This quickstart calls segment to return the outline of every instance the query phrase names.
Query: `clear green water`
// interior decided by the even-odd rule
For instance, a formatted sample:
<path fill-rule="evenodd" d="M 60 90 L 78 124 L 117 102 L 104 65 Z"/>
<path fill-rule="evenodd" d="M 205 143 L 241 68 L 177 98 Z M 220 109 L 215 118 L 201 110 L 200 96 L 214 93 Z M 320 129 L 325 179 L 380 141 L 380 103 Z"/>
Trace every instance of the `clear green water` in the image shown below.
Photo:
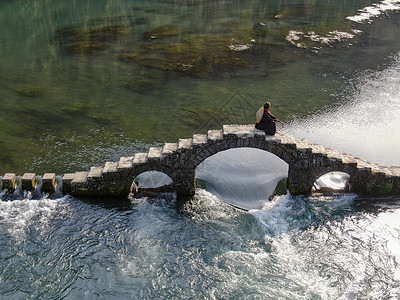
<path fill-rule="evenodd" d="M 338 3 L 289 1 L 78 1 L 8 1 L 0 3 L 0 107 L 0 171 L 21 174 L 28 171 L 61 173 L 78 170 L 145 149 L 156 143 L 171 142 L 229 123 L 253 123 L 255 109 L 267 99 L 273 103 L 273 112 L 285 121 L 313 114 L 325 107 L 340 102 L 355 72 L 384 64 L 387 56 L 398 49 L 398 26 L 391 26 L 396 19 L 375 20 L 374 24 L 361 24 L 349 21 L 345 17 L 357 14 L 358 9 L 370 5 L 372 1 L 349 1 Z M 307 49 L 295 47 L 285 39 L 290 30 L 311 31 L 324 35 L 333 30 L 348 31 L 352 29 L 365 30 L 352 39 L 328 45 L 310 41 Z M 178 63 L 187 64 L 194 52 L 200 60 L 198 70 L 188 72 Z M 250 45 L 250 50 L 238 51 L 228 49 L 230 45 Z M 148 40 L 152 30 L 172 34 Z M 139 53 L 132 63 L 124 61 L 120 55 Z M 178 56 L 170 53 L 182 47 Z M 316 53 L 312 50 L 314 46 L 323 47 Z M 158 30 L 165 25 L 169 30 Z"/>
<path fill-rule="evenodd" d="M 272 102 L 274 114 L 287 123 L 285 131 L 369 159 L 379 158 L 382 162 L 399 165 L 400 92 L 399 17 L 397 10 L 384 12 L 360 24 L 346 17 L 363 16 L 359 10 L 379 1 L 225 1 L 202 0 L 150 1 L 0 1 L 0 171 L 21 174 L 27 171 L 60 173 L 84 169 L 165 142 L 171 142 L 228 123 L 253 123 L 254 111 L 267 99 Z M 356 299 L 398 299 L 400 295 L 400 219 L 399 199 L 363 199 L 355 195 L 296 197 L 287 195 L 275 198 L 262 209 L 246 212 L 235 209 L 204 190 L 200 190 L 183 205 L 166 199 L 133 199 L 118 207 L 86 203 L 68 196 L 17 194 L 12 202 L 0 192 L 0 299 Z M 333 42 L 334 30 L 355 35 L 351 38 Z M 253 186 L 262 185 L 262 178 L 254 178 Z M 251 170 L 241 176 L 251 178 L 255 173 Z M 255 193 L 250 190 L 245 201 L 251 200 Z M 159 37 L 166 34 L 166 24 L 172 36 Z M 157 28 L 158 32 L 146 33 Z"/>

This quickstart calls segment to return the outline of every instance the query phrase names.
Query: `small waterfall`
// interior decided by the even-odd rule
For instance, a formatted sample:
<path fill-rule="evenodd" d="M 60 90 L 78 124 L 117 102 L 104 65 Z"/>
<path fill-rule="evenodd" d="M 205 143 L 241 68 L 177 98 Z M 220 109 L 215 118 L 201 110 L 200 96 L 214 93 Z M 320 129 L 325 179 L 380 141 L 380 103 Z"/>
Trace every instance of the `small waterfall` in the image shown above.
<path fill-rule="evenodd" d="M 16 185 L 12 195 L 12 199 L 22 199 L 24 194 L 22 189 L 21 187 L 22 185 L 21 176 L 16 176 Z"/>
<path fill-rule="evenodd" d="M 63 198 L 62 189 L 62 176 L 56 176 L 56 184 L 53 192 L 43 192 L 42 190 L 43 180 L 42 176 L 38 175 L 33 182 L 34 186 L 32 188 L 24 189 L 23 184 L 22 176 L 16 176 L 15 184 L 13 188 L 6 188 L 0 191 L 0 200 L 12 201 L 13 200 L 37 200 L 49 198 L 55 199 L 56 198 Z"/>
<path fill-rule="evenodd" d="M 37 177 L 36 175 L 36 184 L 34 189 L 31 193 L 32 200 L 33 199 L 39 199 L 43 198 L 43 195 L 41 191 L 42 185 L 42 176 L 38 175 Z"/>
<path fill-rule="evenodd" d="M 269 198 L 274 192 L 278 182 L 287 177 L 288 171 L 288 165 L 281 159 L 269 152 L 257 149 L 247 148 L 241 148 L 237 149 L 231 149 L 218 153 L 207 159 L 196 168 L 196 179 L 201 180 L 206 190 L 212 193 L 222 200 L 236 207 L 247 210 L 253 210 L 262 209 L 269 200 Z"/>
<path fill-rule="evenodd" d="M 344 191 L 348 190 L 349 186 L 349 183 L 350 175 L 346 173 L 337 171 L 335 172 L 331 172 L 323 175 L 319 178 L 318 178 L 314 184 L 312 191 L 315 192 L 335 192 Z"/>

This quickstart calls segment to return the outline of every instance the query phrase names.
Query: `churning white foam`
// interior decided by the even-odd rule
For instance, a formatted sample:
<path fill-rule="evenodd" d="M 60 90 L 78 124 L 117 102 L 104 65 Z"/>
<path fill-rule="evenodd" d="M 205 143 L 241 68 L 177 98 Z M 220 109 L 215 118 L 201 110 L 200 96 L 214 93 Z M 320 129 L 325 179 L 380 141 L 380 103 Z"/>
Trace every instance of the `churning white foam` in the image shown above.
<path fill-rule="evenodd" d="M 60 205 L 63 199 L 42 199 L 38 200 L 22 199 L 23 200 L 4 201 L 0 200 L 0 218 L 3 230 L 6 229 L 7 233 L 11 237 L 17 242 L 22 242 L 26 239 L 26 235 L 30 228 L 30 227 L 37 228 L 45 228 L 53 217 L 57 212 L 56 208 Z"/>

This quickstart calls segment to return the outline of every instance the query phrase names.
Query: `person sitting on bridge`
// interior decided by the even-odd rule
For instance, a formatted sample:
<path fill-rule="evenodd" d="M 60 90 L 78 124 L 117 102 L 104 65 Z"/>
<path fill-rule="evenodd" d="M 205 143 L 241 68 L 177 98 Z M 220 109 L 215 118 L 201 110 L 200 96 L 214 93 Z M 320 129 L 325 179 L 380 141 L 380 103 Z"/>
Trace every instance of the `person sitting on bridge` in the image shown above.
<path fill-rule="evenodd" d="M 279 119 L 274 116 L 273 116 L 269 110 L 271 106 L 270 102 L 266 102 L 263 107 L 262 107 L 257 111 L 256 116 L 256 121 L 255 128 L 264 131 L 266 135 L 275 135 L 276 131 L 276 123 Z"/>

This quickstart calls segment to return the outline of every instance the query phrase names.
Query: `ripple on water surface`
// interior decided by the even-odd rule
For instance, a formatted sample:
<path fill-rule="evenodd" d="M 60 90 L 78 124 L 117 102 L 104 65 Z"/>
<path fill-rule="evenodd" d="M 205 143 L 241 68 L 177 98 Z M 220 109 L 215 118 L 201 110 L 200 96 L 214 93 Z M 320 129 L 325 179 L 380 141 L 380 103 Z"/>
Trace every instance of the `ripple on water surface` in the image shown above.
<path fill-rule="evenodd" d="M 56 199 L 0 201 L 0 295 L 16 299 L 37 298 L 94 299 L 153 298 L 247 298 L 311 298 L 334 299 L 341 297 L 369 298 L 399 295 L 400 272 L 398 265 L 400 257 L 399 244 L 400 221 L 398 208 L 380 208 L 379 213 L 357 210 L 353 204 L 358 200 L 355 195 L 304 197 L 281 196 L 275 198 L 262 210 L 254 210 L 249 213 L 233 208 L 205 190 L 198 190 L 196 195 L 180 209 L 172 200 L 142 198 L 125 207 L 106 207 L 102 205 L 85 203 L 70 197 Z"/>

